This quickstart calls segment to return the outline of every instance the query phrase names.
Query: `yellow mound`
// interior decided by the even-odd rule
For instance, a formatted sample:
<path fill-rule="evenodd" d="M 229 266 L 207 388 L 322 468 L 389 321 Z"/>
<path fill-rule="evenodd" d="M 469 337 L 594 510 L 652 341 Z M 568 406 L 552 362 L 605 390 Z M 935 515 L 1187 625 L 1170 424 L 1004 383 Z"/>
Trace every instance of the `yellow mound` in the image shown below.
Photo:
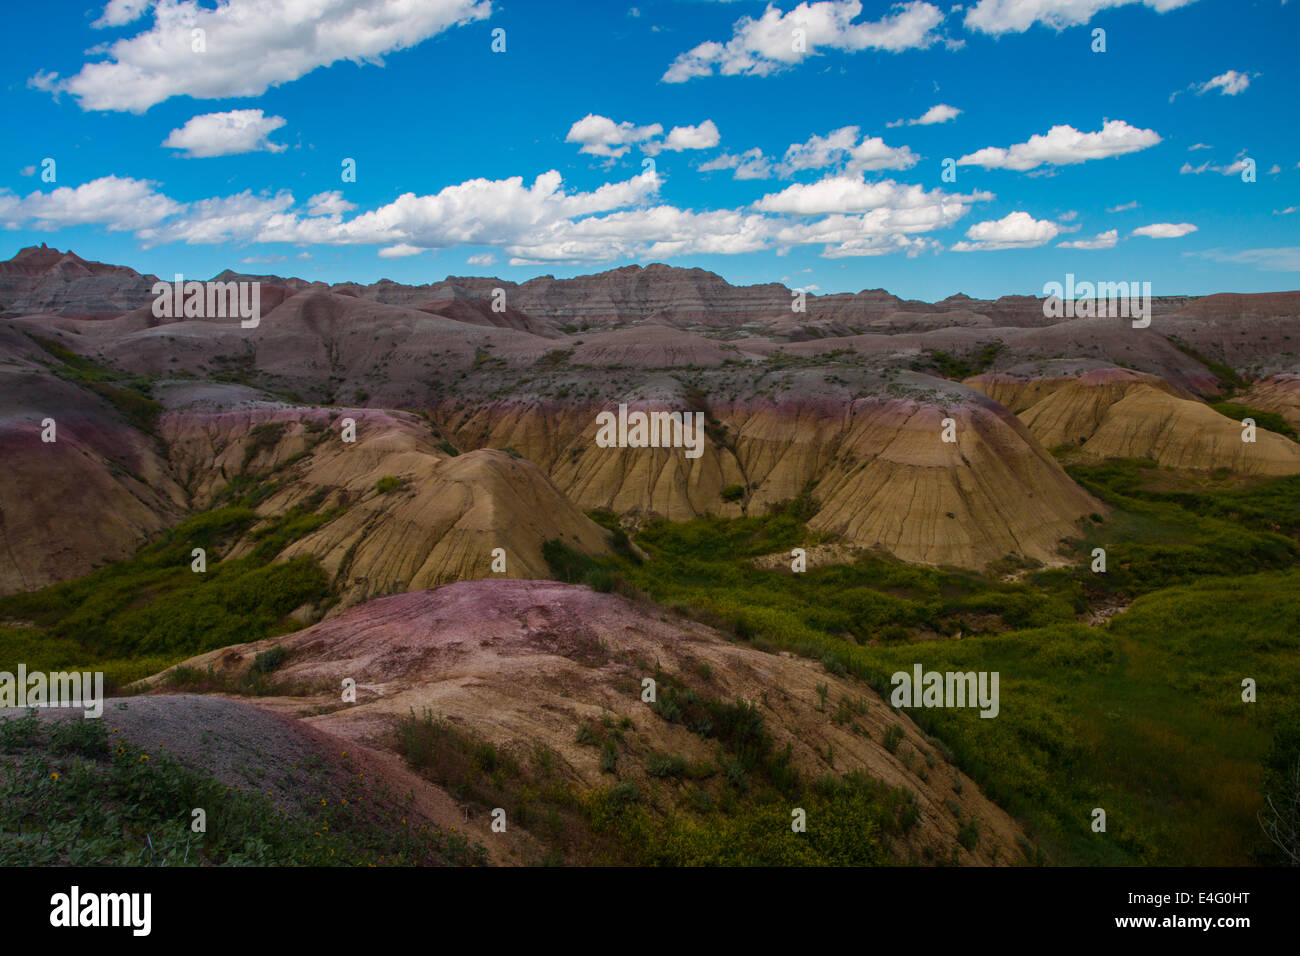
<path fill-rule="evenodd" d="M 538 578 L 550 575 L 541 551 L 542 543 L 553 538 L 587 554 L 606 552 L 606 533 L 566 499 L 534 464 L 503 451 L 481 450 L 454 457 L 441 450 L 427 426 L 413 417 L 367 410 L 263 409 L 208 417 L 188 416 L 169 425 L 178 461 L 217 461 L 216 473 L 237 474 L 236 465 L 265 469 L 284 466 L 272 476 L 282 484 L 258 506 L 259 515 L 274 516 L 306 503 L 317 515 L 337 509 L 335 517 L 288 546 L 279 559 L 311 555 L 340 583 L 343 607 L 374 595 L 480 577 Z M 341 421 L 348 416 L 356 421 L 356 442 L 344 442 L 340 435 Z M 237 558 L 257 545 L 256 529 L 230 552 Z M 221 482 L 207 475 L 199 483 L 209 497 Z M 505 572 L 493 569 L 495 548 L 504 551 Z"/>
<path fill-rule="evenodd" d="M 876 399 L 737 404 L 719 408 L 701 457 L 689 460 L 679 449 L 601 448 L 595 445 L 594 411 L 504 405 L 477 409 L 458 431 L 468 444 L 512 445 L 548 471 L 558 488 L 583 509 L 608 508 L 620 513 L 648 510 L 678 521 L 709 513 L 731 516 L 757 513 L 809 490 L 822 507 L 810 526 L 845 537 L 847 544 L 885 549 L 903 560 L 978 568 L 1012 553 L 1052 562 L 1059 539 L 1074 532 L 1077 518 L 1105 508 L 1077 486 L 1014 416 L 964 390 L 949 409 L 928 400 Z M 956 443 L 941 442 L 942 420 L 950 416 L 956 421 Z M 732 484 L 746 488 L 744 499 L 726 502 L 721 491 Z"/>
<path fill-rule="evenodd" d="M 1242 425 L 1198 401 L 1180 398 L 1147 384 L 1134 384 L 1120 391 L 1074 383 L 1062 387 L 1021 414 L 1030 431 L 1046 446 L 1076 445 L 1083 455 L 1095 459 L 1127 457 L 1148 458 L 1163 466 L 1191 470 L 1229 469 L 1247 475 L 1276 476 L 1300 473 L 1300 446 L 1277 434 L 1257 428 L 1255 442 L 1244 442 Z"/>

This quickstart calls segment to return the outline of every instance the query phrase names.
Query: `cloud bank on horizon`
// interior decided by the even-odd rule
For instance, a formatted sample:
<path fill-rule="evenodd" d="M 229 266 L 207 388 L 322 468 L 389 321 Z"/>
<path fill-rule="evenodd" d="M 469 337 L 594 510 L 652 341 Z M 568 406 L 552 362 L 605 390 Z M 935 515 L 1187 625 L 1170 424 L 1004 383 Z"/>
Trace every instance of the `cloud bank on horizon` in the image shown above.
<path fill-rule="evenodd" d="M 919 297 L 1030 291 L 1061 271 L 1139 271 L 1170 292 L 1275 289 L 1300 267 L 1297 219 L 1275 211 L 1294 208 L 1300 175 L 1300 136 L 1285 119 L 1299 72 L 1283 39 L 1295 33 L 1300 5 L 1264 0 L 1246 10 L 1228 0 L 989 0 L 944 6 L 924 0 L 869 4 L 851 0 L 759 3 L 655 0 L 620 9 L 595 1 L 552 12 L 471 0 L 112 0 L 87 14 L 72 9 L 14 13 L 6 90 L 8 183 L 0 186 L 0 222 L 19 245 L 49 240 L 110 261 L 142 262 L 149 271 L 217 272 L 233 261 L 295 261 L 309 278 L 391 277 L 415 282 L 496 265 L 517 277 L 652 261 L 709 267 L 735 281 L 805 280 L 832 291 L 884 286 Z"/>

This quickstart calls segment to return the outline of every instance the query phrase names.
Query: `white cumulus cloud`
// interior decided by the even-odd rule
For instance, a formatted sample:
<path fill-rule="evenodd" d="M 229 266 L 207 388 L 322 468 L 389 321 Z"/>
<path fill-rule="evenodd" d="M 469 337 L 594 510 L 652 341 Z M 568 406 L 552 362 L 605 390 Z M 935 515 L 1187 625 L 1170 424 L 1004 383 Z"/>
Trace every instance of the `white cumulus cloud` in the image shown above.
<path fill-rule="evenodd" d="M 967 29 L 994 35 L 1026 32 L 1037 22 L 1059 31 L 1069 27 L 1088 23 L 1099 11 L 1139 3 L 1161 14 L 1188 5 L 1196 0 L 980 0 L 966 12 L 964 24 Z"/>
<path fill-rule="evenodd" d="M 1178 238 L 1196 231 L 1198 227 L 1189 223 L 1154 223 L 1134 229 L 1131 235 L 1153 238 Z"/>
<path fill-rule="evenodd" d="M 85 63 L 75 75 L 60 79 L 57 73 L 41 71 L 29 82 L 38 88 L 74 96 L 84 110 L 141 112 L 176 95 L 207 99 L 258 96 L 271 87 L 291 82 L 318 68 L 342 61 L 382 65 L 383 55 L 414 46 L 450 28 L 489 17 L 491 0 L 223 0 L 214 6 L 201 5 L 195 0 L 161 0 L 152 6 L 153 24 L 141 33 L 115 41 L 102 49 L 106 59 Z M 132 2 L 112 2 L 96 24 L 115 27 L 138 19 L 144 8 Z M 195 30 L 203 31 L 203 52 L 195 51 Z"/>
<path fill-rule="evenodd" d="M 644 126 L 637 126 L 630 122 L 616 122 L 604 116 L 589 113 L 586 117 L 574 123 L 566 136 L 566 142 L 582 144 L 579 152 L 611 158 L 619 158 L 626 154 L 632 145 L 645 143 L 662 134 L 663 126 L 657 123 Z"/>
<path fill-rule="evenodd" d="M 106 5 L 100 17 L 91 26 L 95 28 L 114 27 L 123 26 L 134 21 L 143 15 L 152 4 L 153 0 L 111 0 Z"/>
<path fill-rule="evenodd" d="M 969 196 L 946 194 L 939 190 L 926 191 L 921 185 L 896 183 L 893 179 L 867 183 L 861 176 L 840 175 L 827 177 L 815 183 L 791 185 L 780 192 L 766 195 L 753 204 L 755 209 L 765 212 L 807 216 L 831 213 L 850 214 L 885 208 L 895 211 L 924 209 L 937 212 L 934 221 L 944 220 L 943 209 L 947 206 L 953 219 L 964 213 L 966 204 L 973 201 L 986 201 L 993 198 L 991 193 L 979 193 Z"/>
<path fill-rule="evenodd" d="M 1180 175 L 1199 175 L 1209 171 L 1215 172 L 1224 175 L 1235 175 L 1246 169 L 1250 158 L 1246 155 L 1246 151 L 1242 150 L 1237 155 L 1233 162 L 1226 165 L 1217 165 L 1208 160 L 1196 166 L 1186 162 L 1179 169 Z"/>
<path fill-rule="evenodd" d="M 766 179 L 774 175 L 773 167 L 760 148 L 756 147 L 739 154 L 723 153 L 698 167 L 700 171 L 707 172 L 728 169 L 734 170 L 734 179 L 741 180 Z"/>
<path fill-rule="evenodd" d="M 1047 220 L 1036 220 L 1026 212 L 1012 212 L 999 220 L 989 220 L 978 223 L 967 229 L 966 236 L 972 242 L 958 242 L 951 247 L 953 251 L 986 251 L 1038 247 L 1054 239 L 1061 231 L 1059 225 Z"/>
<path fill-rule="evenodd" d="M 749 207 L 700 211 L 679 208 L 659 201 L 660 180 L 654 170 L 585 191 L 567 191 L 559 172 L 550 169 L 527 183 L 521 175 L 498 180 L 474 179 L 447 186 L 431 194 L 408 193 L 358 214 L 341 189 L 318 193 L 301 203 L 287 189 L 273 194 L 244 192 L 180 203 L 162 194 L 149 182 L 112 177 L 21 197 L 0 189 L 0 225 L 11 228 L 56 229 L 66 225 L 100 224 L 111 230 L 130 230 L 146 247 L 166 243 L 373 246 L 384 259 L 415 255 L 423 250 L 478 246 L 476 265 L 500 253 L 512 264 L 565 262 L 586 263 L 702 255 L 733 255 L 819 244 L 823 258 L 901 254 L 912 256 L 941 248 L 927 233 L 950 226 L 968 213 L 972 203 L 994 198 L 988 193 L 959 195 L 891 181 L 868 184 L 860 173 L 841 172 L 770 195 Z"/>
<path fill-rule="evenodd" d="M 307 216 L 339 216 L 356 208 L 356 204 L 344 199 L 341 190 L 334 190 L 315 194 L 309 198 L 307 204 Z"/>
<path fill-rule="evenodd" d="M 1161 137 L 1153 130 L 1136 128 L 1121 120 L 1107 120 L 1099 132 L 1082 132 L 1069 125 L 1055 125 L 1045 134 L 1036 134 L 1024 143 L 1015 144 L 1007 148 L 987 147 L 957 160 L 957 165 L 977 165 L 987 168 L 1003 168 L 1021 171 L 1033 169 L 1044 164 L 1064 165 L 1123 155 L 1151 147 L 1161 142 Z"/>
<path fill-rule="evenodd" d="M 813 135 L 807 142 L 790 145 L 776 170 L 780 175 L 789 176 L 802 170 L 823 169 L 843 163 L 845 170 L 851 173 L 889 169 L 909 169 L 920 160 L 907 146 L 891 147 L 879 137 L 868 137 L 858 140 L 859 126 L 849 126 L 833 131 L 825 136 Z"/>
<path fill-rule="evenodd" d="M 377 254 L 381 258 L 389 259 L 394 258 L 403 258 L 419 254 L 424 251 L 421 247 L 403 243 L 379 249 Z"/>
<path fill-rule="evenodd" d="M 1251 76 L 1231 69 L 1226 72 L 1214 77 L 1198 86 L 1198 93 L 1203 94 L 1217 88 L 1222 95 L 1234 96 L 1244 91 L 1250 86 Z"/>
<path fill-rule="evenodd" d="M 761 179 L 776 176 L 789 178 L 800 172 L 838 167 L 853 176 L 868 171 L 910 169 L 920 160 L 907 146 L 891 147 L 879 137 L 866 137 L 859 140 L 860 127 L 846 126 L 832 131 L 824 136 L 812 135 L 806 142 L 790 144 L 780 161 L 770 159 L 757 147 L 737 155 L 725 153 L 699 167 L 702 172 L 733 168 L 736 179 Z"/>
<path fill-rule="evenodd" d="M 49 230 L 78 225 L 103 225 L 111 231 L 131 231 L 150 227 L 182 211 L 183 205 L 158 192 L 152 182 L 109 175 L 75 187 L 58 187 L 47 193 L 35 192 L 20 198 L 6 191 L 0 194 L 0 221 L 16 223 L 29 222 L 34 229 Z"/>
<path fill-rule="evenodd" d="M 678 56 L 663 75 L 662 82 L 678 83 L 717 72 L 723 76 L 744 75 L 766 76 L 825 50 L 857 51 L 873 49 L 895 52 L 929 47 L 941 39 L 935 30 L 943 21 L 944 13 L 933 4 L 917 0 L 896 4 L 879 20 L 854 21 L 863 12 L 860 0 L 820 0 L 801 3 L 786 13 L 771 4 L 758 19 L 743 15 L 734 25 L 732 38 L 724 43 L 707 41 Z"/>
<path fill-rule="evenodd" d="M 907 120 L 902 119 L 886 123 L 887 127 L 896 127 L 906 125 L 935 125 L 953 120 L 963 111 L 945 104 L 936 104 L 919 117 Z"/>
<path fill-rule="evenodd" d="M 720 143 L 720 135 L 717 127 L 712 120 L 706 120 L 698 125 L 673 127 L 661 147 L 666 150 L 675 151 L 711 149 Z"/>
<path fill-rule="evenodd" d="M 204 158 L 263 151 L 275 153 L 284 151 L 287 147 L 282 144 L 271 142 L 268 137 L 274 131 L 286 125 L 286 120 L 278 116 L 265 116 L 261 109 L 246 109 L 193 116 L 182 127 L 172 130 L 162 146 L 184 150 L 189 158 Z"/>

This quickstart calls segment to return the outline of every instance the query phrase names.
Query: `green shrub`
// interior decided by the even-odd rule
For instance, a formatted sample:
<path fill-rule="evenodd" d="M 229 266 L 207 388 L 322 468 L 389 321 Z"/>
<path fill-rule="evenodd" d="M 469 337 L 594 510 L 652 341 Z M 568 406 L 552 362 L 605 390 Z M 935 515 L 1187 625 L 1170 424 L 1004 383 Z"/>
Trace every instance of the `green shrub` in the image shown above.
<path fill-rule="evenodd" d="M 237 503 L 194 515 L 130 558 L 101 568 L 79 579 L 0 598 L 0 616 L 34 622 L 34 630 L 0 628 L 0 666 L 43 661 L 50 666 L 103 669 L 107 681 L 123 684 L 163 669 L 192 654 L 234 644 L 254 641 L 300 627 L 289 615 L 301 605 L 326 603 L 332 595 L 331 583 L 314 559 L 305 556 L 274 564 L 273 560 L 285 546 L 340 511 L 316 514 L 299 507 L 268 521 L 252 536 L 258 544 L 246 558 L 221 561 L 214 557 L 258 522 L 254 509 Z M 191 550 L 202 546 L 209 555 L 206 573 L 191 571 Z"/>
<path fill-rule="evenodd" d="M 602 771 L 609 773 L 614 773 L 616 769 L 619 755 L 617 744 L 612 740 L 607 739 L 603 742 L 600 758 L 600 764 Z"/>
<path fill-rule="evenodd" d="M 739 484 L 730 484 L 721 489 L 721 499 L 727 502 L 734 502 L 739 500 L 744 497 L 745 491 L 744 486 Z"/>
<path fill-rule="evenodd" d="M 686 762 L 684 758 L 676 755 L 653 753 L 646 760 L 646 773 L 652 777 L 663 778 L 680 778 L 686 773 Z"/>
<path fill-rule="evenodd" d="M 567 583 L 583 583 L 598 570 L 597 562 L 590 557 L 568 546 L 558 539 L 550 539 L 542 543 L 542 554 L 555 579 Z M 604 580 L 608 581 L 610 573 L 607 567 L 604 571 Z"/>
<path fill-rule="evenodd" d="M 256 673 L 265 674 L 272 672 L 280 667 L 288 655 L 282 646 L 277 645 L 267 650 L 256 654 L 251 665 L 251 670 Z"/>
<path fill-rule="evenodd" d="M 967 820 L 959 829 L 957 838 L 959 843 L 968 851 L 973 852 L 978 844 L 979 838 L 979 833 L 978 824 L 973 820 Z"/>
<path fill-rule="evenodd" d="M 900 744 L 904 737 L 904 733 L 901 727 L 896 724 L 891 724 L 884 733 L 882 739 L 883 746 L 891 753 L 897 753 Z"/>

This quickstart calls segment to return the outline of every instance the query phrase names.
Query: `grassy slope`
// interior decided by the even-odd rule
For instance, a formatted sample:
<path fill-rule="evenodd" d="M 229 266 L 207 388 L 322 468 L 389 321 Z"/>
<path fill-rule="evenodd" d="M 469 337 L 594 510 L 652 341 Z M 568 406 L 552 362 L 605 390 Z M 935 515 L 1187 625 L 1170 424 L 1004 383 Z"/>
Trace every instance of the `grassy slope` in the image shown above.
<path fill-rule="evenodd" d="M 971 711 L 911 710 L 919 725 L 944 740 L 988 794 L 1028 824 L 1052 862 L 1088 864 L 1242 864 L 1263 847 L 1254 814 L 1260 804 L 1261 764 L 1278 722 L 1297 716 L 1292 690 L 1300 680 L 1300 548 L 1296 547 L 1300 482 L 1289 478 L 1244 490 L 1206 491 L 1195 496 L 1142 490 L 1142 466 L 1120 462 L 1077 475 L 1115 509 L 1111 518 L 1090 524 L 1075 546 L 1074 570 L 1038 571 L 1016 585 L 997 582 L 976 575 L 901 565 L 880 558 L 798 574 L 754 569 L 748 558 L 804 543 L 801 523 L 789 512 L 768 517 L 650 525 L 636 538 L 651 560 L 590 562 L 579 574 L 570 566 L 560 576 L 585 578 L 598 588 L 634 587 L 766 647 L 791 649 L 861 677 L 887 693 L 889 674 L 921 662 L 927 669 L 999 671 L 1002 714 L 989 721 Z M 1132 607 L 1104 627 L 1087 627 L 1074 620 L 1080 606 L 1135 597 Z M 1108 548 L 1109 573 L 1095 576 L 1089 569 L 1092 546 Z M 1249 676 L 1259 683 L 1258 703 L 1242 703 L 1240 681 Z M 1108 834 L 1090 832 L 1091 810 L 1107 809 Z M 915 643 L 902 636 L 908 632 L 940 637 Z"/>
<path fill-rule="evenodd" d="M 511 807 L 512 818 L 538 837 L 547 849 L 537 863 L 667 865 L 883 865 L 908 852 L 908 835 L 919 817 L 914 795 L 903 788 L 891 788 L 862 774 L 804 779 L 789 766 L 789 752 L 776 750 L 758 707 L 742 702 L 726 703 L 685 688 L 660 671 L 657 713 L 716 745 L 714 758 L 691 763 L 676 755 L 655 753 L 646 758 L 647 790 L 622 777 L 631 757 L 623 752 L 624 735 L 634 733 L 628 721 L 578 725 L 577 742 L 602 749 L 602 763 L 611 785 L 582 794 L 557 773 L 555 754 L 540 748 L 530 757 L 517 757 L 464 734 L 426 710 L 422 716 L 410 715 L 398 728 L 396 747 L 411 766 L 457 797 L 482 808 Z M 817 825 L 797 834 L 791 828 L 791 807 L 800 806 Z M 978 841 L 978 828 L 969 823 L 965 847 L 972 850 Z"/>
<path fill-rule="evenodd" d="M 302 507 L 261 525 L 250 505 L 251 493 L 229 505 L 193 516 L 127 560 L 108 565 L 80 579 L 0 599 L 0 620 L 21 621 L 25 626 L 0 627 L 0 670 L 14 671 L 20 660 L 31 670 L 55 670 L 71 667 L 104 670 L 106 682 L 119 687 L 203 651 L 264 638 L 300 627 L 288 615 L 301 605 L 329 601 L 332 583 L 313 559 L 301 558 L 279 563 L 273 559 L 286 545 L 331 517 Z M 257 525 L 258 546 L 246 557 L 221 562 L 218 555 L 231 541 Z M 207 570 L 201 573 L 191 570 L 192 550 L 199 546 L 207 552 Z"/>
<path fill-rule="evenodd" d="M 328 794 L 310 814 L 294 807 L 286 812 L 260 793 L 236 792 L 210 775 L 184 767 L 163 753 L 149 754 L 121 742 L 110 742 L 105 720 L 75 720 L 43 725 L 35 715 L 0 722 L 0 865 L 313 865 L 477 865 L 487 862 L 483 847 L 429 825 L 407 824 L 400 799 L 356 777 L 342 790 L 321 771 L 314 790 Z M 195 806 L 206 810 L 206 833 L 190 829 Z"/>

